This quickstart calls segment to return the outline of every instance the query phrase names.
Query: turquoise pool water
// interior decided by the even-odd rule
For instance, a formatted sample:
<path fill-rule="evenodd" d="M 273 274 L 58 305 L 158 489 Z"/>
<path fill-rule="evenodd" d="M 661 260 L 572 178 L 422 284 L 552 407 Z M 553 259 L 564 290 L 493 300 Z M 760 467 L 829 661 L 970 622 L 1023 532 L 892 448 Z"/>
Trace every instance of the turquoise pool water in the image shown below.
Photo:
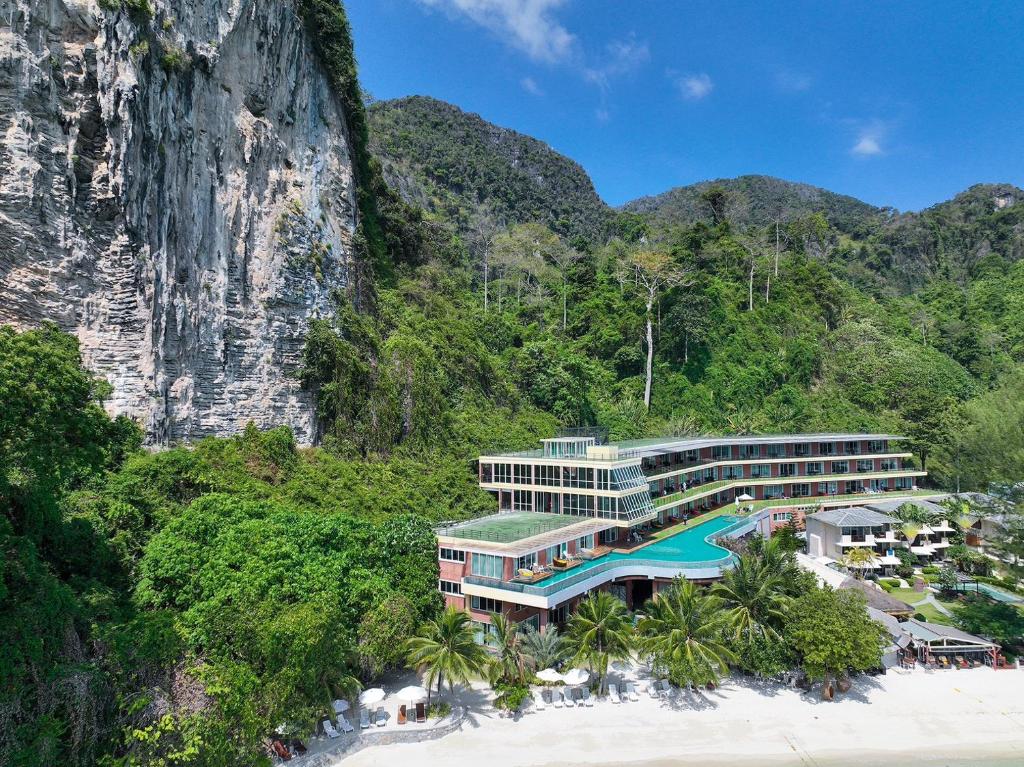
<path fill-rule="evenodd" d="M 541 582 L 538 586 L 548 587 L 568 578 L 575 578 L 590 569 L 601 566 L 610 561 L 635 559 L 662 561 L 676 563 L 718 562 L 727 559 L 731 556 L 727 550 L 706 540 L 718 532 L 740 520 L 740 517 L 726 515 L 704 523 L 656 542 L 630 553 L 620 553 L 614 552 L 595 560 L 586 561 L 583 565 L 569 570 L 556 573 L 550 578 Z"/>
<path fill-rule="evenodd" d="M 996 588 L 984 583 L 979 583 L 957 589 L 966 593 L 977 590 L 997 601 L 1014 604 L 1024 602 L 1024 598 L 1016 595 Z"/>

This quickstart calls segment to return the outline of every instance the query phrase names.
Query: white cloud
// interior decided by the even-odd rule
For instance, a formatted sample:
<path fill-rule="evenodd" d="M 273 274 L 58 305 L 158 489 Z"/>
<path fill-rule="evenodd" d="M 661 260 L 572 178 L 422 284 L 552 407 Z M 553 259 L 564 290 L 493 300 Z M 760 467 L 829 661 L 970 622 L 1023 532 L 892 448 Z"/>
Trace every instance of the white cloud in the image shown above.
<path fill-rule="evenodd" d="M 701 100 L 710 94 L 714 87 L 712 79 L 705 73 L 685 75 L 678 78 L 677 84 L 683 97 L 689 100 Z"/>
<path fill-rule="evenodd" d="M 884 125 L 876 120 L 861 127 L 856 134 L 855 142 L 849 151 L 854 155 L 866 157 L 884 154 L 882 143 L 886 132 Z"/>
<path fill-rule="evenodd" d="M 520 80 L 521 87 L 527 92 L 538 97 L 544 95 L 543 91 L 532 77 L 525 77 Z"/>
<path fill-rule="evenodd" d="M 783 70 L 776 75 L 775 80 L 777 86 L 780 90 L 790 92 L 802 92 L 808 90 L 812 84 L 813 80 L 809 75 L 791 70 Z"/>
<path fill-rule="evenodd" d="M 453 16 L 463 16 L 493 32 L 506 43 L 523 51 L 534 60 L 552 63 L 567 60 L 572 54 L 576 38 L 552 17 L 552 11 L 565 4 L 566 0 L 418 0 L 425 6 L 441 9 Z"/>

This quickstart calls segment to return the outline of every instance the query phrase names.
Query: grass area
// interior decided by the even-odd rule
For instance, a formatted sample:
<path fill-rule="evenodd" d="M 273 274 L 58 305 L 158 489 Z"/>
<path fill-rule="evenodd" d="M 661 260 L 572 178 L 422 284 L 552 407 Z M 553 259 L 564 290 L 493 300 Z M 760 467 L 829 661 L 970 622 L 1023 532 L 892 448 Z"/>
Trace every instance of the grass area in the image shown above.
<path fill-rule="evenodd" d="M 890 595 L 908 604 L 915 605 L 924 599 L 928 592 L 918 592 L 911 588 L 896 588 L 891 591 Z"/>
<path fill-rule="evenodd" d="M 949 625 L 953 624 L 951 617 L 942 613 L 932 604 L 924 601 L 931 592 L 927 591 L 919 592 L 911 588 L 896 588 L 891 591 L 890 595 L 914 607 L 915 611 L 925 616 L 927 622 Z M 955 611 L 959 605 L 956 600 L 942 599 L 935 595 L 937 600 L 945 607 L 951 611 Z"/>
<path fill-rule="evenodd" d="M 928 623 L 934 623 L 944 625 L 952 625 L 953 621 L 950 617 L 942 613 L 933 605 L 928 603 L 915 605 L 916 612 L 924 616 Z"/>
<path fill-rule="evenodd" d="M 654 533 L 651 537 L 655 540 L 666 538 L 698 526 L 706 522 L 724 515 L 735 513 L 735 509 L 731 506 L 727 506 L 708 512 L 690 520 L 685 524 L 679 523 L 668 528 Z"/>

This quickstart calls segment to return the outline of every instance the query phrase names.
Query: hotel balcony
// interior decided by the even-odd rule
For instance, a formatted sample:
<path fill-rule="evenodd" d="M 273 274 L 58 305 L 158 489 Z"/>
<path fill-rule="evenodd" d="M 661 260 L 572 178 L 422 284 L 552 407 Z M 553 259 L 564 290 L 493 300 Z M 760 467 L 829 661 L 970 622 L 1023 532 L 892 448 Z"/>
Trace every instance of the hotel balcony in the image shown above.
<path fill-rule="evenodd" d="M 931 541 L 929 545 L 937 549 L 944 548 L 948 548 L 951 544 L 947 538 L 942 538 L 935 541 Z"/>
<path fill-rule="evenodd" d="M 876 536 L 868 534 L 870 535 L 859 536 L 843 535 L 840 540 L 840 546 L 861 547 L 874 547 L 876 543 Z"/>
<path fill-rule="evenodd" d="M 931 530 L 935 532 L 942 532 L 946 533 L 950 532 L 954 532 L 957 530 L 949 524 L 948 520 L 943 519 L 939 524 L 931 526 Z"/>
<path fill-rule="evenodd" d="M 887 530 L 881 535 L 875 535 L 874 538 L 877 543 L 883 543 L 890 544 L 902 542 L 903 538 L 894 530 Z"/>

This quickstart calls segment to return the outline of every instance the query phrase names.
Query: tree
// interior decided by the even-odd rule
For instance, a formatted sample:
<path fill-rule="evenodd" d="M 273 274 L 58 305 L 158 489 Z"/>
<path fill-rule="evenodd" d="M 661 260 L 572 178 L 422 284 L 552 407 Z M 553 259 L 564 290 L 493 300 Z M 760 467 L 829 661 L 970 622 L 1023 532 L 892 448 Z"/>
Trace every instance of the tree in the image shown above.
<path fill-rule="evenodd" d="M 780 631 L 784 621 L 786 607 L 789 601 L 783 592 L 782 576 L 773 572 L 755 555 L 742 555 L 734 568 L 726 572 L 721 582 L 712 587 L 712 594 L 720 598 L 728 614 L 729 621 L 735 640 L 750 640 L 756 636 L 774 641 L 781 641 Z"/>
<path fill-rule="evenodd" d="M 956 591 L 959 583 L 958 572 L 952 564 L 948 563 L 941 568 L 938 577 L 938 584 L 943 592 L 950 593 Z"/>
<path fill-rule="evenodd" d="M 565 331 L 567 326 L 567 300 L 569 289 L 569 279 L 572 267 L 583 258 L 584 254 L 574 248 L 570 247 L 559 242 L 554 246 L 549 248 L 545 254 L 546 258 L 552 263 L 558 272 L 561 282 L 560 289 L 562 300 L 562 330 Z"/>
<path fill-rule="evenodd" d="M 768 244 L 765 231 L 757 228 L 752 228 L 747 231 L 734 237 L 735 241 L 740 245 L 746 254 L 746 270 L 748 277 L 748 311 L 753 311 L 753 287 L 755 271 L 758 263 L 767 252 Z"/>
<path fill-rule="evenodd" d="M 970 594 L 955 612 L 954 619 L 956 626 L 967 632 L 990 638 L 1002 645 L 1007 646 L 1020 642 L 1024 637 L 1024 613 L 1008 603 L 994 601 L 980 595 Z"/>
<path fill-rule="evenodd" d="M 869 618 L 863 596 L 851 590 L 834 590 L 827 586 L 810 591 L 797 599 L 790 610 L 785 636 L 799 655 L 803 669 L 811 680 L 823 680 L 827 689 L 833 676 L 850 671 L 864 671 L 880 666 L 885 628 Z"/>
<path fill-rule="evenodd" d="M 481 673 L 486 667 L 487 657 L 484 648 L 476 643 L 473 627 L 468 613 L 450 606 L 443 611 L 439 618 L 427 621 L 421 627 L 418 635 L 406 641 L 407 664 L 421 672 L 426 671 L 428 690 L 436 681 L 438 695 L 440 694 L 443 681 L 447 678 L 451 692 L 455 682 L 468 683 L 470 677 Z"/>
<path fill-rule="evenodd" d="M 491 631 L 487 636 L 487 641 L 495 650 L 495 656 L 492 661 L 492 677 L 510 685 L 520 686 L 525 683 L 532 660 L 525 647 L 524 636 L 516 624 L 500 613 L 491 613 Z"/>
<path fill-rule="evenodd" d="M 564 659 L 566 652 L 564 639 L 555 626 L 550 626 L 543 634 L 532 627 L 527 630 L 523 639 L 523 648 L 525 652 L 532 660 L 533 667 L 541 669 L 554 667 Z"/>
<path fill-rule="evenodd" d="M 990 541 L 986 541 L 986 548 L 1000 558 L 1004 567 L 1018 578 L 1024 577 L 1024 482 L 1020 482 L 1014 486 L 998 485 L 992 488 L 990 492 L 992 499 L 987 506 L 980 505 L 980 509 L 990 516 L 994 523 L 995 531 Z"/>
<path fill-rule="evenodd" d="M 516 225 L 494 238 L 491 250 L 491 260 L 502 275 L 500 286 L 513 281 L 516 290 L 517 308 L 521 303 L 524 289 L 539 298 L 543 296 L 552 268 L 549 262 L 553 255 L 565 248 L 558 236 L 543 226 L 533 223 Z M 499 308 L 502 293 L 499 293 Z M 569 257 L 559 255 L 565 259 Z"/>
<path fill-rule="evenodd" d="M 366 679 L 376 678 L 389 669 L 398 667 L 404 658 L 403 641 L 414 633 L 416 626 L 416 611 L 410 600 L 400 594 L 391 594 L 364 615 L 359 625 L 358 636 L 358 650 L 362 672 Z"/>
<path fill-rule="evenodd" d="M 573 664 L 585 663 L 598 676 L 598 693 L 603 693 L 609 663 L 614 660 L 628 659 L 632 646 L 632 629 L 625 604 L 607 592 L 601 591 L 588 596 L 580 602 L 575 613 L 570 617 L 566 637 L 566 645 Z"/>
<path fill-rule="evenodd" d="M 690 272 L 689 268 L 679 263 L 668 254 L 649 250 L 636 249 L 628 252 L 623 268 L 627 276 L 639 288 L 645 304 L 645 331 L 646 355 L 644 407 L 650 409 L 653 368 L 654 346 L 653 325 L 654 319 L 653 308 L 661 293 L 668 288 L 692 284 L 688 276 Z"/>
<path fill-rule="evenodd" d="M 645 605 L 644 614 L 637 626 L 640 649 L 652 659 L 652 668 L 658 673 L 666 674 L 673 683 L 681 686 L 718 683 L 721 675 L 727 671 L 730 665 L 739 661 L 736 655 L 726 644 L 724 638 L 731 628 L 730 617 L 721 598 L 708 592 L 690 581 L 680 577 L 668 589 L 657 594 Z"/>
<path fill-rule="evenodd" d="M 853 547 L 843 558 L 843 564 L 848 568 L 854 570 L 856 577 L 860 579 L 864 577 L 865 571 L 873 566 L 878 558 L 874 551 L 867 547 Z"/>

